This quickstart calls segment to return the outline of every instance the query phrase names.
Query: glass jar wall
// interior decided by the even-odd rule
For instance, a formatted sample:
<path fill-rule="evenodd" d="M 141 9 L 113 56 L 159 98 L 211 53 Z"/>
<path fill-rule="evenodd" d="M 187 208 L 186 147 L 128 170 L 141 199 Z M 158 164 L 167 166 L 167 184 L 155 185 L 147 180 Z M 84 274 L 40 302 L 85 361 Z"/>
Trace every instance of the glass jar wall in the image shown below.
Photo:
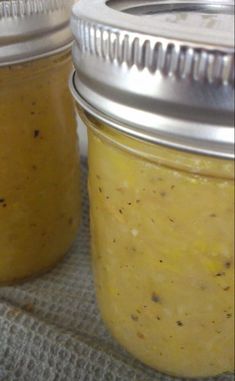
<path fill-rule="evenodd" d="M 36 275 L 47 270 L 63 257 L 75 238 L 80 220 L 80 177 L 78 145 L 75 120 L 72 100 L 67 85 L 67 79 L 72 66 L 70 50 L 59 54 L 25 63 L 0 67 L 0 283 L 9 283 Z"/>
<path fill-rule="evenodd" d="M 233 161 L 192 154 L 151 144 L 131 138 L 119 132 L 91 117 L 82 113 L 89 130 L 89 188 L 91 207 L 92 250 L 98 300 L 103 318 L 115 338 L 130 352 L 146 364 L 159 370 L 176 376 L 195 377 L 210 376 L 233 370 L 234 306 L 233 262 L 234 236 L 234 174 Z"/>

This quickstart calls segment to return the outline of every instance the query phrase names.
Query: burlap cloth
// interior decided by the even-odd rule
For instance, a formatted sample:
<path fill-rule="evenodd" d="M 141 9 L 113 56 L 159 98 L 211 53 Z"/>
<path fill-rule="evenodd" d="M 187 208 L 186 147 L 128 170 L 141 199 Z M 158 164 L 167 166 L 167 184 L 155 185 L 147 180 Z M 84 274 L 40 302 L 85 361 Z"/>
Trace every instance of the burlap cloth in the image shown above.
<path fill-rule="evenodd" d="M 14 287 L 0 287 L 0 381 L 151 381 L 155 380 L 168 381 L 173 379 L 146 367 L 126 353 L 110 336 L 102 323 L 96 303 L 89 253 L 88 202 L 86 188 L 86 181 L 87 171 L 85 160 L 82 164 L 83 176 L 83 222 L 76 243 L 62 262 L 51 272 L 39 278 Z M 233 375 L 222 375 L 216 379 L 222 381 L 233 381 Z"/>

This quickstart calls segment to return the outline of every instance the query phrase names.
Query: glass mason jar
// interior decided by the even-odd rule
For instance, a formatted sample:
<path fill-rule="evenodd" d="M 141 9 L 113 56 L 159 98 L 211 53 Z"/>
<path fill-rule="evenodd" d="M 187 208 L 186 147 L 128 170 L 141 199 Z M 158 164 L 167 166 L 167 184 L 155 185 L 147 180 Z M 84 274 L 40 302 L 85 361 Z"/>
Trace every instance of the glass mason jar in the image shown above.
<path fill-rule="evenodd" d="M 114 337 L 131 353 L 146 364 L 168 374 L 184 377 L 205 377 L 233 371 L 234 367 L 234 171 L 234 149 L 232 61 L 233 48 L 230 30 L 233 20 L 230 4 L 211 7 L 206 3 L 198 8 L 182 1 L 170 5 L 171 13 L 167 13 L 169 4 L 121 2 L 91 1 L 81 0 L 73 9 L 72 26 L 76 41 L 73 52 L 76 71 L 71 77 L 70 86 L 78 105 L 79 112 L 88 127 L 89 153 L 89 184 L 93 266 L 98 300 L 103 318 Z"/>
<path fill-rule="evenodd" d="M 53 2 L 42 2 L 38 10 L 35 3 L 29 1 L 21 3 L 21 8 L 14 8 L 11 1 L 7 0 L 0 3 L 0 165 L 0 284 L 10 283 L 36 275 L 51 268 L 63 257 L 75 238 L 80 221 L 80 180 L 79 157 L 75 118 L 72 99 L 67 87 L 67 78 L 72 66 L 70 49 L 72 38 L 68 27 L 70 8 L 73 2 L 61 1 L 59 8 L 53 8 Z M 21 31 L 17 37 L 9 38 L 17 30 Z M 34 8 L 29 7 L 31 3 L 35 4 Z"/>

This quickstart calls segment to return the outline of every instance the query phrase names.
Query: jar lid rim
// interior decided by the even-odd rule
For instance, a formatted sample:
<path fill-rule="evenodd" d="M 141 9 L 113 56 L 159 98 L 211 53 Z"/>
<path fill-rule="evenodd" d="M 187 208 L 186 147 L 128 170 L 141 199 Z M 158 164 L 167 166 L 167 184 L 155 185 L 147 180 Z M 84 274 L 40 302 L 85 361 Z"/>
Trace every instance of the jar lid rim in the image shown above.
<path fill-rule="evenodd" d="M 203 136 L 201 142 L 197 140 L 193 140 L 189 137 L 185 139 L 183 135 L 183 128 L 181 135 L 178 134 L 174 135 L 174 130 L 172 135 L 167 135 L 156 129 L 154 129 L 151 134 L 144 126 L 136 124 L 132 124 L 130 119 L 127 125 L 125 118 L 121 118 L 117 115 L 107 114 L 106 111 L 96 107 L 91 103 L 88 102 L 79 91 L 81 83 L 80 84 L 75 70 L 70 75 L 69 84 L 70 90 L 77 103 L 87 112 L 102 122 L 115 129 L 135 138 L 146 141 L 151 143 L 158 144 L 168 147 L 187 152 L 225 159 L 235 160 L 234 142 L 230 143 L 234 134 L 233 128 L 229 125 L 220 126 L 220 134 L 229 136 L 228 141 L 225 143 L 221 141 L 217 142 L 215 141 L 213 145 L 205 142 Z M 172 126 L 179 122 L 173 119 L 167 118 L 166 117 L 165 122 Z M 189 131 L 192 126 L 191 122 L 183 126 L 185 131 L 188 127 Z M 214 125 L 203 126 L 209 130 L 214 128 Z"/>

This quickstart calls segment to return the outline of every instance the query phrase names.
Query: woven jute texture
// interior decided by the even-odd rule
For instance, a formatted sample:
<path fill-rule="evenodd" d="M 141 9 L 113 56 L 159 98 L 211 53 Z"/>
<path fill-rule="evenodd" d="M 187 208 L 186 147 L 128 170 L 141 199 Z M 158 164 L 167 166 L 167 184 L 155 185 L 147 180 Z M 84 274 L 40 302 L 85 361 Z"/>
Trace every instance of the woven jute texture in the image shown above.
<path fill-rule="evenodd" d="M 83 216 L 82 225 L 75 244 L 62 262 L 52 271 L 36 279 L 17 286 L 0 288 L 0 381 L 154 381 L 166 381 L 181 380 L 176 378 L 171 378 L 146 367 L 126 353 L 110 336 L 102 322 L 96 303 L 91 267 L 89 249 L 89 230 L 88 201 L 86 188 L 87 168 L 85 159 L 82 164 L 83 178 Z M 233 381 L 233 375 L 223 375 L 216 378 L 220 381 Z M 207 380 L 216 380 L 212 378 Z"/>

